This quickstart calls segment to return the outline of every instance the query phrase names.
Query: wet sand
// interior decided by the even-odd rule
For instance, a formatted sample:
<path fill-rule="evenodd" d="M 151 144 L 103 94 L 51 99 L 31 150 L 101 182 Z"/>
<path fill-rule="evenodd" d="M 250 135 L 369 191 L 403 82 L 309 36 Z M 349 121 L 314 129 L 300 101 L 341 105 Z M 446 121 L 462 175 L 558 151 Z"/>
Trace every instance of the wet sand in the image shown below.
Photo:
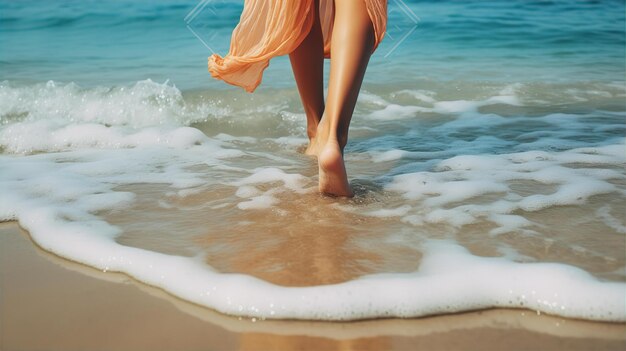
<path fill-rule="evenodd" d="M 595 323 L 542 315 L 526 310 L 492 310 L 417 319 L 387 319 L 344 323 L 293 321 L 260 321 L 226 316 L 175 298 L 162 291 L 137 282 L 123 274 L 103 272 L 59 258 L 38 248 L 15 222 L 0 223 L 1 320 L 0 350 L 193 350 L 200 349 L 233 350 L 410 350 L 418 349 L 441 350 L 455 349 L 476 350 L 621 350 L 626 348 L 626 324 Z"/>

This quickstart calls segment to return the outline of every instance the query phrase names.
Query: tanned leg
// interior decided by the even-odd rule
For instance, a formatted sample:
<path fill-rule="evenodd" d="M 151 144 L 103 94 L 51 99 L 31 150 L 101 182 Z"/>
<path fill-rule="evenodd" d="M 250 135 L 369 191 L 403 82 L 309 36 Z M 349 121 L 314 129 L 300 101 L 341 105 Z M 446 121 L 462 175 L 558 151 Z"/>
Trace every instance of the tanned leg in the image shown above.
<path fill-rule="evenodd" d="M 360 0 L 335 0 L 335 16 L 331 41 L 331 63 L 329 83 L 329 89 L 324 117 L 319 124 L 316 137 L 318 158 L 319 180 L 319 191 L 328 195 L 351 197 L 353 193 L 348 182 L 343 156 L 343 151 L 348 139 L 348 131 L 350 122 L 374 43 L 374 37 L 373 26 L 366 9 L 365 1 Z"/>
<path fill-rule="evenodd" d="M 307 132 L 310 142 L 305 152 L 308 155 L 317 155 L 317 145 L 316 138 L 318 125 L 324 112 L 323 79 L 323 59 L 324 61 L 323 36 L 319 16 L 319 0 L 315 0 L 314 13 L 315 20 L 309 33 L 297 49 L 290 54 L 290 60 L 301 99 L 306 114 L 307 122 Z"/>

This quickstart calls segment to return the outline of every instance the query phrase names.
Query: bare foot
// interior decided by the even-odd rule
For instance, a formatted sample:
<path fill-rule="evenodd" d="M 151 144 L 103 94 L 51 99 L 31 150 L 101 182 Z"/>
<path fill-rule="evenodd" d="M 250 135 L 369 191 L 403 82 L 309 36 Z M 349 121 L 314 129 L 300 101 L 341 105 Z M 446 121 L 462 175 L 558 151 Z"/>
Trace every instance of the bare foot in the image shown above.
<path fill-rule="evenodd" d="M 319 149 L 318 159 L 319 181 L 319 191 L 322 193 L 342 197 L 351 197 L 354 195 L 348 181 L 344 162 L 342 152 L 337 141 L 332 140 L 328 140 L 324 146 Z"/>

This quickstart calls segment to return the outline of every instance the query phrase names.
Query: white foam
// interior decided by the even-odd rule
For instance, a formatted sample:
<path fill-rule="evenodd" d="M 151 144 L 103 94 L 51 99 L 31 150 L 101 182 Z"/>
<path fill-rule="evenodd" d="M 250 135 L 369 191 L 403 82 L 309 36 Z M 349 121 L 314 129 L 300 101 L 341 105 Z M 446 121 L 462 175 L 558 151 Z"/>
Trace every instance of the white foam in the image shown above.
<path fill-rule="evenodd" d="M 286 192 L 305 194 L 317 191 L 313 179 L 293 171 L 293 166 L 302 169 L 301 164 L 284 156 L 264 152 L 255 146 L 265 141 L 294 147 L 306 139 L 271 139 L 221 134 L 212 138 L 187 125 L 221 111 L 209 105 L 188 106 L 176 88 L 147 81 L 125 88 L 81 88 L 74 85 L 49 84 L 23 88 L 0 85 L 1 114 L 0 143 L 6 154 L 0 157 L 0 220 L 17 220 L 41 247 L 58 255 L 106 271 L 123 272 L 143 282 L 161 288 L 178 297 L 228 314 L 266 318 L 345 320 L 384 317 L 412 317 L 496 307 L 526 308 L 567 317 L 609 321 L 626 321 L 625 283 L 601 282 L 581 270 L 563 264 L 517 263 L 505 258 L 478 258 L 452 242 L 431 240 L 424 248 L 418 271 L 412 273 L 371 275 L 339 284 L 302 288 L 281 287 L 245 275 L 220 273 L 206 264 L 206 257 L 179 257 L 122 245 L 115 240 L 123 230 L 104 221 L 99 212 L 126 208 L 137 200 L 134 194 L 120 190 L 120 186 L 139 184 L 164 184 L 171 188 L 167 195 L 183 197 L 212 191 L 214 186 L 226 188 L 235 196 L 210 202 L 206 210 L 229 207 L 236 211 L 280 210 L 280 197 Z M 620 191 L 615 181 L 623 181 L 624 175 L 615 169 L 624 165 L 624 141 L 617 144 L 558 152 L 534 151 L 499 154 L 463 155 L 458 149 L 428 152 L 388 150 L 378 154 L 377 162 L 427 155 L 434 164 L 429 171 L 387 175 L 391 180 L 386 189 L 395 195 L 393 206 L 366 210 L 351 203 L 335 208 L 416 225 L 443 223 L 458 227 L 483 219 L 496 224 L 490 235 L 532 229 L 534 225 L 519 213 L 562 204 L 579 204 L 594 195 Z M 478 123 L 497 125 L 508 121 L 502 116 L 477 114 L 476 106 L 498 103 L 516 104 L 514 90 L 505 91 L 481 101 L 437 101 L 434 94 L 416 91 L 414 97 L 432 107 L 395 105 L 373 95 L 364 95 L 365 102 L 384 109 L 372 112 L 375 119 L 409 118 L 419 112 L 459 113 L 458 119 L 443 125 L 441 130 L 455 131 Z M 554 190 L 541 194 L 516 194 L 513 182 L 538 182 Z M 227 161 L 243 155 L 288 166 L 284 167 L 246 167 Z M 616 231 L 623 227 L 608 204 L 595 213 Z M 551 115 L 542 120 L 555 123 L 579 123 L 559 115 Z M 500 145 L 496 137 L 487 136 L 477 139 L 482 145 Z M 349 161 L 370 162 L 370 154 L 350 155 Z M 285 102 L 250 110 L 276 112 Z M 303 119 L 302 114 L 280 113 L 282 120 Z M 405 226 L 400 234 L 414 234 L 413 226 Z M 177 207 L 164 200 L 158 204 L 166 208 Z M 250 144 L 250 150 L 234 149 L 242 144 Z M 489 199 L 479 203 L 471 200 L 485 197 Z M 509 259 L 516 253 L 504 250 Z M 360 127 L 375 132 L 375 127 Z M 41 151 L 50 153 L 23 155 Z M 468 146 L 459 141 L 458 148 Z M 542 143 L 553 141 L 547 136 Z"/>
<path fill-rule="evenodd" d="M 0 115 L 4 123 L 0 128 L 0 144 L 6 152 L 17 153 L 27 153 L 89 148 L 124 148 L 142 145 L 170 145 L 176 147 L 184 147 L 207 141 L 206 136 L 197 129 L 186 127 L 188 123 L 205 119 L 210 115 L 220 115 L 226 112 L 210 103 L 191 106 L 186 103 L 177 87 L 145 80 L 128 87 L 106 88 L 102 87 L 82 88 L 72 83 L 61 85 L 53 82 L 24 87 L 15 87 L 6 82 L 0 83 Z"/>
<path fill-rule="evenodd" d="M 411 154 L 410 152 L 404 150 L 395 149 L 391 150 L 390 150 L 379 153 L 373 153 L 372 161 L 377 163 L 380 162 L 385 162 L 398 160 Z"/>
<path fill-rule="evenodd" d="M 55 211 L 42 210 L 29 212 L 21 218 L 20 223 L 33 234 L 33 238 L 44 248 L 58 254 L 96 267 L 103 270 L 124 272 L 148 284 L 162 288 L 175 295 L 195 303 L 210 307 L 224 313 L 262 318 L 345 320 L 372 318 L 384 316 L 415 317 L 441 313 L 449 313 L 493 307 L 526 308 L 567 317 L 597 320 L 626 321 L 624 297 L 626 286 L 621 283 L 601 283 L 577 268 L 556 264 L 517 264 L 503 259 L 474 257 L 454 244 L 434 241 L 423 259 L 419 271 L 407 274 L 382 274 L 367 276 L 341 284 L 300 288 L 280 287 L 245 275 L 217 273 L 197 260 L 161 254 L 119 245 L 110 239 L 116 231 L 103 223 L 82 224 L 60 220 Z"/>
<path fill-rule="evenodd" d="M 492 213 L 487 216 L 488 220 L 496 224 L 497 228 L 490 230 L 489 234 L 493 236 L 506 233 L 518 231 L 523 228 L 529 227 L 533 225 L 533 223 L 527 219 L 522 216 L 509 214 L 496 213 Z"/>
<path fill-rule="evenodd" d="M 381 217 L 385 218 L 394 217 L 400 217 L 405 215 L 411 208 L 411 206 L 405 205 L 392 209 L 380 209 L 373 211 L 368 212 L 367 215 L 374 217 Z"/>
<path fill-rule="evenodd" d="M 423 90 L 402 90 L 392 94 L 393 97 L 401 95 L 408 95 L 420 101 L 432 104 L 436 102 L 437 100 L 433 97 L 437 94 L 433 91 Z"/>
<path fill-rule="evenodd" d="M 83 88 L 73 83 L 63 84 L 52 82 L 38 84 L 30 86 L 14 86 L 7 82 L 0 83 L 0 102 L 3 118 L 14 115 L 26 115 L 25 121 L 48 120 L 58 120 L 76 123 L 81 122 L 117 126 L 123 125 L 137 128 L 169 124 L 185 125 L 191 122 L 205 118 L 207 114 L 222 115 L 229 111 L 217 107 L 209 102 L 205 105 L 191 106 L 185 103 L 180 90 L 166 82 L 162 84 L 145 79 L 130 86 Z"/>
<path fill-rule="evenodd" d="M 268 141 L 273 142 L 283 146 L 292 147 L 297 147 L 308 144 L 308 140 L 307 138 L 299 137 L 287 136 L 283 136 L 283 137 L 267 139 L 265 140 Z"/>
<path fill-rule="evenodd" d="M 418 106 L 404 106 L 396 104 L 390 104 L 386 106 L 385 105 L 384 109 L 375 111 L 370 114 L 369 118 L 375 119 L 388 120 L 402 119 L 412 117 L 414 117 L 417 112 L 429 112 L 431 109 Z"/>
<path fill-rule="evenodd" d="M 156 146 L 125 150 L 91 150 L 17 157 L 1 155 L 0 162 L 7 171 L 1 173 L 0 190 L 3 195 L 0 207 L 3 220 L 17 219 L 41 247 L 60 256 L 107 271 L 123 272 L 145 283 L 159 287 L 178 297 L 229 314 L 268 318 L 347 320 L 382 317 L 413 317 L 494 307 L 526 308 L 567 317 L 609 321 L 626 321 L 625 296 L 626 284 L 601 282 L 581 270 L 566 265 L 537 263 L 529 264 L 514 263 L 502 258 L 482 258 L 474 256 L 454 243 L 434 241 L 427 245 L 418 271 L 413 273 L 372 275 L 339 284 L 298 288 L 277 286 L 246 275 L 220 273 L 205 264 L 204 258 L 178 257 L 121 245 L 114 240 L 121 231 L 93 214 L 101 210 L 123 206 L 134 199 L 131 194 L 114 190 L 116 185 L 137 182 L 163 182 L 172 184 L 172 180 L 182 177 L 189 179 L 176 185 L 180 189 L 197 186 L 198 175 L 185 170 L 182 165 L 156 172 L 159 167 L 177 158 L 196 160 L 207 157 L 205 145 L 181 150 Z M 250 199 L 239 204 L 240 208 L 272 205 L 274 189 L 258 194 L 253 185 L 281 182 L 284 187 L 296 191 L 303 190 L 303 176 L 271 168 L 261 168 L 238 183 L 238 196 Z M 406 205 L 394 209 L 371 213 L 376 216 L 393 217 L 412 213 Z M 470 163 L 450 161 L 444 164 L 452 169 L 443 173 L 473 170 Z M 406 181 L 419 177 L 431 181 L 439 181 L 436 174 L 403 175 Z M 493 219 L 507 225 L 517 226 L 518 218 L 503 216 Z M 418 185 L 410 199 L 429 198 L 428 193 Z M 466 183 L 487 192 L 495 189 L 483 183 Z M 460 195 L 449 195 L 446 201 L 455 201 L 473 194 L 466 192 Z M 488 164 L 478 162 L 477 169 L 487 168 Z M 597 148 L 598 154 L 607 155 L 602 148 Z M 438 193 L 445 192 L 445 187 L 440 187 Z M 493 162 L 502 166 L 505 162 Z"/>
<path fill-rule="evenodd" d="M 238 203 L 237 207 L 243 210 L 254 209 L 256 210 L 269 208 L 278 203 L 278 199 L 272 196 L 270 192 L 267 192 L 261 195 L 251 197 L 246 201 Z"/>
<path fill-rule="evenodd" d="M 250 198 L 256 196 L 258 196 L 260 192 L 256 187 L 250 186 L 239 186 L 235 194 L 237 196 L 243 198 Z"/>
<path fill-rule="evenodd" d="M 392 103 L 380 98 L 376 99 L 368 95 L 364 100 L 370 102 L 375 102 L 375 105 L 384 107 L 383 108 L 368 114 L 368 118 L 380 120 L 392 120 L 405 119 L 411 117 L 415 117 L 417 113 L 459 114 L 476 112 L 480 107 L 498 104 L 503 104 L 515 106 L 520 106 L 524 104 L 517 95 L 516 91 L 520 88 L 520 84 L 513 84 L 503 88 L 498 94 L 481 100 L 436 100 L 433 92 L 421 90 L 402 90 L 392 94 L 392 96 L 404 95 L 408 95 L 430 106 L 402 105 Z"/>
<path fill-rule="evenodd" d="M 433 171 L 423 171 L 398 175 L 385 187 L 389 190 L 401 193 L 412 205 L 403 218 L 405 222 L 420 225 L 424 223 L 447 223 L 457 227 L 483 220 L 490 221 L 499 226 L 490 233 L 495 235 L 510 231 L 523 230 L 531 225 L 529 221 L 511 214 L 515 210 L 536 211 L 557 205 L 578 205 L 586 202 L 591 196 L 621 191 L 612 181 L 626 179 L 624 175 L 616 170 L 591 167 L 598 165 L 620 167 L 625 161 L 624 147 L 623 143 L 593 148 L 582 148 L 559 152 L 534 151 L 499 155 L 462 155 L 441 161 L 435 165 Z M 512 186 L 519 181 L 534 182 L 554 187 L 554 192 L 524 195 L 517 193 Z M 483 197 L 491 194 L 499 194 L 499 200 L 486 202 L 473 202 L 468 200 Z M 608 216 L 604 216 L 609 226 L 616 225 Z M 588 165 L 589 167 L 570 167 L 571 164 Z"/>
<path fill-rule="evenodd" d="M 359 102 L 363 102 L 377 106 L 386 106 L 390 103 L 389 102 L 381 97 L 375 94 L 363 90 L 359 92 L 358 100 Z"/>
<path fill-rule="evenodd" d="M 7 126 L 0 131 L 0 143 L 7 152 L 22 154 L 44 151 L 60 151 L 73 149 L 96 148 L 125 148 L 150 145 L 163 145 L 175 147 L 189 147 L 207 141 L 207 137 L 197 129 L 188 127 L 168 128 L 147 128 L 139 130 L 134 130 L 124 127 L 107 127 L 101 124 L 60 125 L 52 121 L 36 121 L 29 123 L 19 123 Z"/>
<path fill-rule="evenodd" d="M 252 175 L 232 183 L 234 186 L 241 186 L 253 184 L 260 184 L 278 182 L 282 182 L 286 188 L 303 194 L 309 190 L 304 187 L 309 183 L 309 179 L 299 174 L 289 174 L 278 168 L 272 167 L 266 168 L 258 168 L 253 171 Z"/>
<path fill-rule="evenodd" d="M 435 102 L 434 105 L 433 111 L 444 114 L 449 113 L 453 113 L 472 112 L 477 110 L 477 108 L 483 104 L 479 101 L 457 100 L 453 101 L 443 101 Z"/>

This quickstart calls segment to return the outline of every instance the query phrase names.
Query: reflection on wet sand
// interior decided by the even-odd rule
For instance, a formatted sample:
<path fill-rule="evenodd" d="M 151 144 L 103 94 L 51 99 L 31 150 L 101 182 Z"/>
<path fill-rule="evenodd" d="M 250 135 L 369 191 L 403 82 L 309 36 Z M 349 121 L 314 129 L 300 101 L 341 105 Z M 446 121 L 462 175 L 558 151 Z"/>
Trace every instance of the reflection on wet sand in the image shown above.
<path fill-rule="evenodd" d="M 300 200 L 292 202 L 288 209 L 271 211 L 248 211 L 239 216 L 237 221 L 227 231 L 219 233 L 211 231 L 198 238 L 197 242 L 207 249 L 206 261 L 212 266 L 223 272 L 236 272 L 249 274 L 273 283 L 286 286 L 307 286 L 340 283 L 367 274 L 384 271 L 399 272 L 407 272 L 416 269 L 420 254 L 411 249 L 387 244 L 382 240 L 377 247 L 367 246 L 368 240 L 377 235 L 381 236 L 386 235 L 386 231 L 379 221 L 365 219 L 339 211 L 330 206 Z M 339 227 L 332 223 L 343 223 Z M 413 258 L 410 263 L 408 257 Z"/>
<path fill-rule="evenodd" d="M 164 185 L 133 185 L 132 190 L 137 193 L 137 205 L 119 212 L 107 214 L 107 221 L 124 229 L 124 233 L 116 240 L 121 244 L 139 247 L 170 254 L 187 255 L 202 254 L 210 266 L 223 273 L 245 273 L 282 286 L 306 286 L 341 283 L 368 274 L 387 272 L 412 272 L 418 267 L 421 256 L 420 251 L 404 242 L 393 242 L 386 239 L 393 233 L 400 232 L 402 225 L 397 218 L 388 219 L 369 217 L 343 211 L 336 207 L 337 200 L 322 197 L 315 193 L 280 193 L 274 195 L 281 201 L 270 208 L 254 210 L 241 210 L 237 206 L 238 199 L 231 188 L 223 186 L 212 186 L 210 191 L 203 191 L 183 197 L 163 195 L 168 192 Z"/>
<path fill-rule="evenodd" d="M 279 338 L 271 334 L 262 334 L 251 333 L 242 335 L 241 339 L 240 350 L 328 350 L 347 351 L 356 350 L 371 351 L 387 350 L 392 348 L 392 340 L 389 338 L 367 338 L 348 340 L 335 340 L 318 338 L 303 336 L 286 336 Z"/>
<path fill-rule="evenodd" d="M 410 319 L 383 319 L 348 322 L 293 321 L 285 320 L 255 320 L 228 316 L 179 299 L 159 289 L 141 283 L 123 274 L 112 272 L 105 273 L 87 266 L 63 259 L 39 248 L 29 238 L 28 233 L 20 229 L 15 222 L 0 224 L 0 238 L 3 244 L 0 259 L 6 289 L 29 277 L 6 273 L 18 267 L 23 270 L 32 267 L 33 273 L 37 277 L 37 268 L 48 267 L 49 279 L 37 278 L 35 284 L 44 285 L 51 279 L 55 285 L 67 285 L 66 296 L 55 297 L 56 301 L 66 301 L 65 311 L 70 314 L 79 300 L 93 303 L 119 295 L 112 294 L 132 285 L 146 295 L 143 302 L 155 298 L 168 303 L 159 305 L 163 312 L 162 316 L 166 321 L 172 312 L 166 312 L 164 306 L 174 306 L 176 310 L 192 317 L 188 330 L 194 330 L 191 324 L 203 322 L 204 328 L 218 328 L 223 333 L 235 333 L 242 336 L 249 335 L 261 339 L 273 340 L 288 339 L 295 343 L 307 343 L 301 340 L 308 340 L 309 345 L 326 345 L 331 340 L 336 341 L 337 348 L 327 348 L 340 350 L 339 345 L 348 345 L 350 340 L 366 339 L 378 345 L 385 345 L 386 341 L 374 342 L 374 338 L 389 340 L 397 337 L 426 339 L 438 335 L 474 335 L 478 331 L 492 330 L 504 334 L 532 333 L 536 336 L 540 335 L 577 340 L 594 339 L 611 340 L 626 344 L 626 323 L 601 323 L 576 320 L 536 313 L 528 310 L 494 309 L 483 311 Z M 116 325 L 125 314 L 133 314 L 145 304 L 129 305 L 120 300 L 118 306 L 125 306 L 116 313 Z M 55 292 L 45 289 L 31 289 L 33 294 L 48 295 Z M 100 282 L 106 282 L 107 290 L 92 288 Z M 73 291 L 86 290 L 91 293 L 74 296 Z M 12 302 L 23 304 L 29 302 L 23 298 Z M 156 308 L 152 302 L 148 308 Z M 156 321 L 145 320 L 148 324 Z M 85 289 L 80 284 L 88 285 Z"/>

